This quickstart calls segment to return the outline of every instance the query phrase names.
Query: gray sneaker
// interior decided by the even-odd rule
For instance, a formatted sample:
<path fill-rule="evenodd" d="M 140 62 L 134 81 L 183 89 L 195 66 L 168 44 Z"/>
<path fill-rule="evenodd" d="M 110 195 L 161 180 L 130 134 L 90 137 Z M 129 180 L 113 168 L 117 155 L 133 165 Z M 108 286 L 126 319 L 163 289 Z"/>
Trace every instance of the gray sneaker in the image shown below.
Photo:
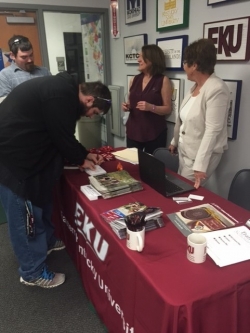
<path fill-rule="evenodd" d="M 64 245 L 63 241 L 59 240 L 57 240 L 53 246 L 47 251 L 47 254 L 49 254 L 53 251 L 57 251 L 61 250 L 65 248 L 65 243 Z"/>
<path fill-rule="evenodd" d="M 44 267 L 44 268 L 40 276 L 37 278 L 33 280 L 29 281 L 24 280 L 21 276 L 20 278 L 20 282 L 28 286 L 38 286 L 44 288 L 53 288 L 58 286 L 64 283 L 65 281 L 65 274 L 60 273 L 56 273 L 48 271 L 47 267 Z"/>

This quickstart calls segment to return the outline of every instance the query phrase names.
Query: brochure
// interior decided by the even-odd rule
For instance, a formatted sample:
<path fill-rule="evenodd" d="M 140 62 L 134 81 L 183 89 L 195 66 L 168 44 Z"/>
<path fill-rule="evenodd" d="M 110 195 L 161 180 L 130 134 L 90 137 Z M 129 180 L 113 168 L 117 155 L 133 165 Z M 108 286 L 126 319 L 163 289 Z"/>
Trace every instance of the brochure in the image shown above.
<path fill-rule="evenodd" d="M 238 223 L 234 218 L 230 216 L 218 206 L 214 204 L 202 204 L 188 209 L 184 209 L 174 213 L 167 215 L 173 224 L 181 231 L 183 235 L 187 236 L 192 233 L 195 232 L 203 233 L 233 227 Z"/>
<path fill-rule="evenodd" d="M 151 230 L 165 226 L 165 223 L 162 218 L 163 213 L 159 207 L 148 207 L 144 204 L 140 202 L 133 202 L 126 204 L 117 208 L 109 210 L 100 214 L 103 219 L 108 223 L 112 229 L 117 235 L 118 237 L 122 239 L 126 237 L 126 229 L 125 218 L 130 215 L 139 212 L 144 212 L 146 216 L 144 221 L 147 221 L 145 225 L 145 230 L 147 231 Z"/>
<path fill-rule="evenodd" d="M 125 217 L 134 213 L 139 212 L 144 212 L 146 215 L 145 220 L 149 220 L 155 217 L 161 216 L 163 212 L 161 210 L 159 207 L 148 207 L 144 204 L 140 202 L 132 202 L 119 207 L 114 209 L 109 210 L 100 214 L 103 219 L 108 223 L 119 220 L 124 220 Z"/>
<path fill-rule="evenodd" d="M 245 226 L 240 226 L 235 228 L 225 229 L 221 230 L 203 234 L 207 240 L 207 253 L 214 261 L 217 265 L 221 267 L 241 262 L 250 259 L 250 230 Z"/>

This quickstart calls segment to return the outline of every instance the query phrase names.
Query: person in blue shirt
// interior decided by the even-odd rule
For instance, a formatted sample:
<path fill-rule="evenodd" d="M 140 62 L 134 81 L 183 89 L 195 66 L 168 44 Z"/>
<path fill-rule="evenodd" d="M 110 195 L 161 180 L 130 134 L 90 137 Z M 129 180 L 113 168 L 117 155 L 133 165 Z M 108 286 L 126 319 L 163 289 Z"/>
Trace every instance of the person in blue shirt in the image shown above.
<path fill-rule="evenodd" d="M 9 39 L 8 43 L 10 51 L 10 57 L 13 61 L 10 66 L 3 69 L 0 73 L 0 98 L 7 96 L 13 89 L 21 83 L 36 77 L 48 76 L 52 74 L 50 72 L 47 68 L 38 66 L 35 65 L 34 60 L 33 48 L 31 43 L 27 37 L 20 35 L 15 35 Z"/>

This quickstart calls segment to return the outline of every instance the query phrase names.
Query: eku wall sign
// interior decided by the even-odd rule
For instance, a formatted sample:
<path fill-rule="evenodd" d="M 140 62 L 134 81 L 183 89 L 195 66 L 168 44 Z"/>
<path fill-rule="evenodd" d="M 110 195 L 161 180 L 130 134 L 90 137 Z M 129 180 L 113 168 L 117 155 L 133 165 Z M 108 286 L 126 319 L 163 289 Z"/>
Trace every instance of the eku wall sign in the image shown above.
<path fill-rule="evenodd" d="M 250 17 L 245 17 L 241 18 L 220 21 L 207 23 L 204 23 L 203 32 L 204 38 L 212 39 L 217 49 L 217 60 L 230 61 L 240 61 L 244 60 L 246 61 L 250 59 L 250 41 L 249 37 L 250 33 Z"/>

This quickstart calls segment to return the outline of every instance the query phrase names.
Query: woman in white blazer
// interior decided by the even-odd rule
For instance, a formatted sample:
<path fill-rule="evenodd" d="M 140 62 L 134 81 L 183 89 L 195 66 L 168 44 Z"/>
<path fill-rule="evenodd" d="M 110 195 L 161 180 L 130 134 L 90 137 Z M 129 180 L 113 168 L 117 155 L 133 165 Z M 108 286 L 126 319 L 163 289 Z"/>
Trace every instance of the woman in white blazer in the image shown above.
<path fill-rule="evenodd" d="M 187 79 L 195 82 L 189 93 L 185 96 L 178 113 L 174 130 L 174 136 L 168 149 L 174 154 L 178 148 L 179 160 L 179 168 L 178 173 L 194 182 L 194 187 L 197 188 L 204 183 L 209 178 L 220 162 L 223 153 L 227 148 L 227 119 L 229 104 L 229 91 L 225 82 L 214 74 L 214 67 L 216 63 L 216 49 L 212 41 L 208 39 L 201 39 L 190 44 L 184 51 L 184 59 L 183 66 L 187 75 Z"/>

